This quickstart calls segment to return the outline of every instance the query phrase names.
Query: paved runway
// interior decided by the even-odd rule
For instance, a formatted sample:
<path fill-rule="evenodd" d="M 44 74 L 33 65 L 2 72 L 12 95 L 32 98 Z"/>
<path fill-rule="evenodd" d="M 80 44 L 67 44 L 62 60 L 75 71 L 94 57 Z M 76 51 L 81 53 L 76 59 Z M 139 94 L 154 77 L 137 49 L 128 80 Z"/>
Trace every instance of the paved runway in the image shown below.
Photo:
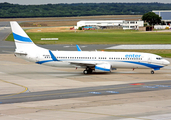
<path fill-rule="evenodd" d="M 148 82 L 132 84 L 113 85 L 103 86 L 94 87 L 78 88 L 74 89 L 56 90 L 49 91 L 33 92 L 28 92 L 28 89 L 25 93 L 14 95 L 10 94 L 4 95 L 0 95 L 0 103 L 2 104 L 19 103 L 23 102 L 40 101 L 58 99 L 63 99 L 74 98 L 83 97 L 96 96 L 107 95 L 120 94 L 124 94 L 142 92 L 146 92 L 162 90 L 171 89 L 171 81 L 157 81 L 155 82 Z"/>

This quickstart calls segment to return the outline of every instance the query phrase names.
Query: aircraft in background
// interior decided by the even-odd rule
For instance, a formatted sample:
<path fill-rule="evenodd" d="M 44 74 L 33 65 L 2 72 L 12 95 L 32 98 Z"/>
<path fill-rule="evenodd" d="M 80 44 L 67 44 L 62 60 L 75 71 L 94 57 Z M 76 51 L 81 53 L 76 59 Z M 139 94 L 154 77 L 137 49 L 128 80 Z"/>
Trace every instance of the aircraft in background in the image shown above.
<path fill-rule="evenodd" d="M 77 46 L 77 50 L 79 51 L 53 51 L 43 48 L 40 47 L 34 44 L 33 42 L 16 21 L 11 21 L 13 22 L 10 22 L 15 43 L 16 46 L 15 53 L 16 56 L 26 60 L 29 61 L 39 64 L 57 67 L 74 67 L 78 68 L 78 67 L 86 69 L 82 72 L 85 74 L 89 74 L 93 72 L 94 71 L 98 70 L 112 72 L 110 71 L 115 70 L 118 68 L 139 69 L 151 69 L 151 74 L 154 74 L 154 71 L 164 67 L 170 64 L 170 62 L 164 59 L 160 56 L 154 54 L 137 52 L 112 52 L 92 51 L 82 51 L 78 45 Z"/>

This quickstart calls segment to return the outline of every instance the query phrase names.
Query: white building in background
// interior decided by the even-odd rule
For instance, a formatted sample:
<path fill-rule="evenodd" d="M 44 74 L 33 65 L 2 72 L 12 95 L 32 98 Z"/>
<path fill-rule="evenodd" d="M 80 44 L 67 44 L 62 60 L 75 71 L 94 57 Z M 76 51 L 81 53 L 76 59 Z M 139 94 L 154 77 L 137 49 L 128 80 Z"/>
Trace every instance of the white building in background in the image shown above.
<path fill-rule="evenodd" d="M 75 29 L 79 29 L 77 28 L 85 26 L 100 27 L 111 27 L 120 26 L 124 28 L 122 29 L 139 29 L 140 26 L 144 26 L 144 22 L 142 21 L 132 21 L 118 20 L 103 20 L 97 21 L 93 20 L 95 21 L 81 21 L 77 22 L 77 26 L 75 26 Z"/>
<path fill-rule="evenodd" d="M 124 21 L 123 25 L 123 29 L 134 29 L 138 30 L 140 28 L 138 27 L 143 27 L 144 25 L 144 21 Z"/>
<path fill-rule="evenodd" d="M 124 20 L 105 20 L 107 21 L 103 20 L 105 21 L 81 21 L 77 22 L 77 26 L 78 28 L 84 26 L 91 26 L 96 27 L 99 26 L 97 27 L 111 26 L 119 26 L 123 24 Z"/>

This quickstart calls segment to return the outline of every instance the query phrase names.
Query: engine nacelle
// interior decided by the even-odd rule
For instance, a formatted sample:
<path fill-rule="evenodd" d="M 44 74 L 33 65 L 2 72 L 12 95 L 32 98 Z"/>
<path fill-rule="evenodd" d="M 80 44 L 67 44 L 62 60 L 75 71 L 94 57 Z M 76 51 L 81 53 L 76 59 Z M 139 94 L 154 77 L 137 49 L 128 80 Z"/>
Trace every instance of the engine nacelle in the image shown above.
<path fill-rule="evenodd" d="M 95 66 L 95 70 L 98 70 L 111 72 L 112 68 L 110 64 L 100 64 Z"/>

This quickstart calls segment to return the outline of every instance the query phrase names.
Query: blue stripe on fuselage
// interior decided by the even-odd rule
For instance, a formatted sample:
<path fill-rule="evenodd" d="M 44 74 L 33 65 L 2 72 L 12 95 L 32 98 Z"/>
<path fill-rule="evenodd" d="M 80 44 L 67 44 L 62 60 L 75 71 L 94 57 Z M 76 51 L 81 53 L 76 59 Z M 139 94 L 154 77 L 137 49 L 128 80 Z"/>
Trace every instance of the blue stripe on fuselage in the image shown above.
<path fill-rule="evenodd" d="M 156 65 L 147 63 L 138 62 L 130 61 L 119 61 L 117 62 L 122 62 L 135 64 L 145 66 L 151 68 L 155 70 L 159 70 L 161 68 L 165 66 Z M 44 61 L 39 61 L 35 63 L 42 64 L 47 62 L 51 62 L 55 60 L 46 60 Z M 106 71 L 110 71 L 110 69 L 101 68 L 99 67 L 95 67 L 95 69 Z M 61 60 L 56 60 L 59 61 Z"/>
<path fill-rule="evenodd" d="M 30 38 L 21 36 L 14 33 L 13 32 L 14 39 L 19 41 L 26 42 L 32 42 L 32 40 Z"/>
<path fill-rule="evenodd" d="M 129 61 L 121 61 L 123 62 L 136 64 L 148 67 L 154 69 L 158 69 L 164 67 L 164 66 L 157 65 L 146 63 L 139 62 Z"/>
<path fill-rule="evenodd" d="M 38 64 L 41 64 L 49 62 L 58 61 L 60 60 L 57 60 L 53 53 L 49 50 L 49 52 L 51 56 L 52 60 L 47 60 L 35 62 Z"/>
<path fill-rule="evenodd" d="M 57 60 L 53 53 L 49 50 L 49 52 L 53 61 L 60 61 L 58 60 Z"/>
<path fill-rule="evenodd" d="M 52 62 L 54 60 L 47 60 L 43 61 L 39 61 L 35 63 L 40 64 L 41 64 L 49 62 Z"/>

